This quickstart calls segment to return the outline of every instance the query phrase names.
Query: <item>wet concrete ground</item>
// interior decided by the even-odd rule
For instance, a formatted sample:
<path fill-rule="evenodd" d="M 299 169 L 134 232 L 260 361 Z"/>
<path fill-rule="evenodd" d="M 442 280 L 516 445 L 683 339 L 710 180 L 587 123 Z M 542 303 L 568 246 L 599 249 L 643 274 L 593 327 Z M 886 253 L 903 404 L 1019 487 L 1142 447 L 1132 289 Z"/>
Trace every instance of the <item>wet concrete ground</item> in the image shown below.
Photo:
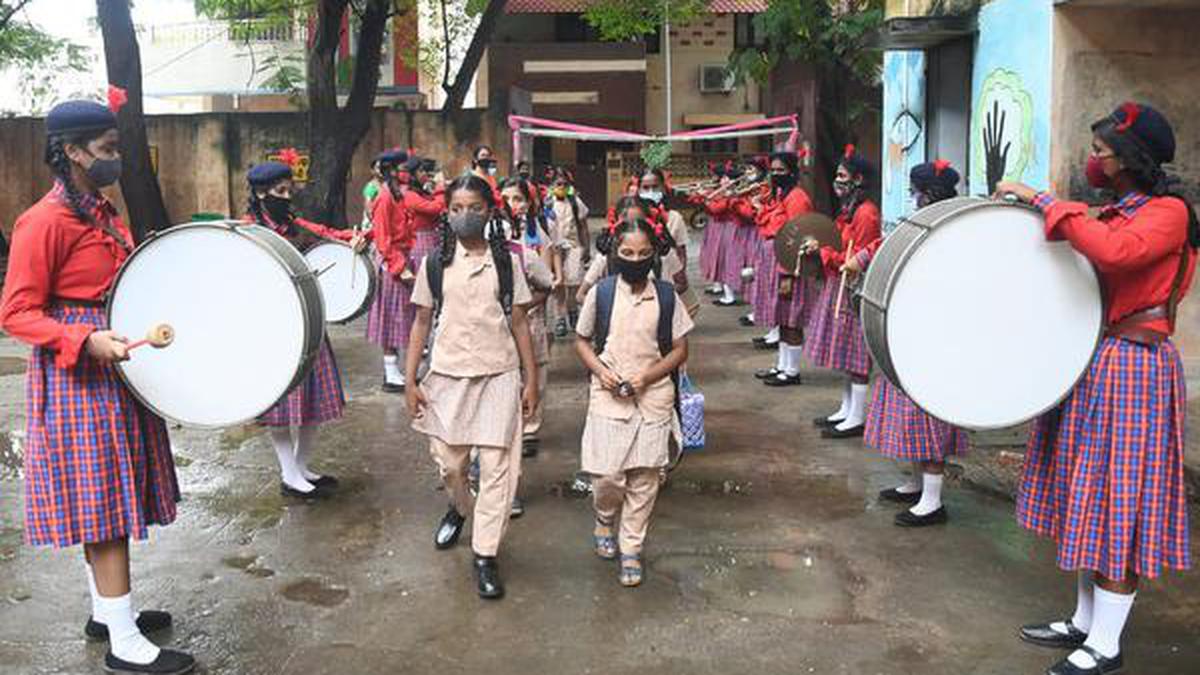
<path fill-rule="evenodd" d="M 281 499 L 273 454 L 265 435 L 251 427 L 212 432 L 173 431 L 184 498 L 178 521 L 134 549 L 135 603 L 173 611 L 178 625 L 162 642 L 196 653 L 204 673 L 548 673 L 734 673 L 1003 674 L 1043 672 L 1061 654 L 1021 644 L 1015 637 L 1020 623 L 1062 616 L 1073 608 L 1074 577 L 1055 571 L 1052 548 L 1015 528 L 1012 502 L 954 484 L 947 491 L 950 525 L 922 531 L 901 531 L 890 522 L 895 509 L 874 496 L 901 476 L 896 465 L 864 450 L 859 441 L 823 442 L 807 420 L 836 404 L 837 382 L 831 373 L 807 372 L 807 386 L 782 390 L 766 389 L 747 375 L 773 358 L 748 346 L 752 331 L 734 327 L 737 310 L 706 307 L 694 337 L 690 372 L 708 397 L 709 446 L 687 458 L 660 499 L 647 548 L 647 580 L 639 590 L 619 587 L 615 567 L 591 554 L 589 503 L 562 489 L 577 464 L 585 401 L 582 370 L 563 342 L 555 348 L 542 453 L 525 464 L 522 490 L 529 511 L 511 527 L 500 559 L 509 597 L 489 604 L 475 596 L 466 544 L 447 552 L 435 552 L 430 538 L 446 502 L 422 438 L 411 432 L 401 397 L 379 393 L 379 354 L 362 340 L 359 326 L 331 330 L 351 399 L 345 420 L 322 430 L 316 464 L 341 478 L 341 492 L 328 503 L 302 504 Z M 96 672 L 105 650 L 81 638 L 89 604 L 78 551 L 33 550 L 21 544 L 22 500 L 17 447 L 0 446 L 0 673 Z M 1126 637 L 1127 672 L 1144 675 L 1200 673 L 1200 574 L 1193 572 L 1144 585 Z M 23 428 L 19 350 L 9 343 L 0 354 L 0 413 L 4 431 Z"/>

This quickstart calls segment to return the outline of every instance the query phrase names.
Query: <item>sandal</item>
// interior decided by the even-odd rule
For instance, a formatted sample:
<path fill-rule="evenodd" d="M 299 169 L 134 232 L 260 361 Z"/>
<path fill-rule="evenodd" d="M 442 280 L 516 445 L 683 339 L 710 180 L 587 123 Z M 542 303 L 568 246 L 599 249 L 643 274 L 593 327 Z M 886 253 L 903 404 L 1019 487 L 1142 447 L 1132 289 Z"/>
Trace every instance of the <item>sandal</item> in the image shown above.
<path fill-rule="evenodd" d="M 635 587 L 641 584 L 643 577 L 643 570 L 639 555 L 620 555 L 621 564 L 619 578 L 621 585 L 627 587 Z"/>
<path fill-rule="evenodd" d="M 593 535 L 594 550 L 597 556 L 605 560 L 612 560 L 616 558 L 617 552 L 617 545 L 610 526 L 597 521 Z M 608 534 L 599 534 L 599 530 L 605 530 Z"/>

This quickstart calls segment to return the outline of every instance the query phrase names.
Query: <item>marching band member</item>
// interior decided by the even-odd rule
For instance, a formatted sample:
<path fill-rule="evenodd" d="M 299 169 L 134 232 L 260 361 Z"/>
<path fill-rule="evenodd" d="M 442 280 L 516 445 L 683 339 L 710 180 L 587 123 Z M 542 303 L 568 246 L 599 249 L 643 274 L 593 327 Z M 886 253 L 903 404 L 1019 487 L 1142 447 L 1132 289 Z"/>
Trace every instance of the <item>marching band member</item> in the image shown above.
<path fill-rule="evenodd" d="M 704 210 L 708 217 L 701 243 L 699 260 L 702 277 L 711 284 L 705 291 L 706 295 L 721 296 L 713 303 L 719 306 L 735 304 L 736 299 L 732 298 L 732 289 L 727 290 L 721 279 L 721 268 L 724 263 L 724 250 L 732 233 L 729 211 L 730 199 L 724 194 L 732 183 L 733 177 L 730 173 L 732 167 L 722 164 L 714 164 L 710 166 L 711 182 L 716 183 L 709 189 L 699 189 L 687 196 L 686 201 L 696 207 Z M 729 298 L 727 302 L 722 302 L 725 298 Z"/>
<path fill-rule="evenodd" d="M 751 305 L 751 311 L 739 318 L 739 324 L 746 327 L 758 325 L 753 310 L 753 301 L 755 297 L 754 275 L 762 239 L 757 224 L 758 213 L 755 203 L 765 201 L 770 191 L 770 185 L 767 179 L 767 162 L 760 157 L 747 163 L 745 172 L 750 185 L 746 193 L 736 196 L 730 207 L 739 228 L 734 240 L 735 246 L 731 252 L 734 257 L 726 267 L 727 283 L 741 290 L 741 294 Z M 775 328 L 765 335 L 753 338 L 752 342 L 756 347 L 769 348 L 777 345 L 779 330 Z"/>
<path fill-rule="evenodd" d="M 88 101 L 71 101 L 55 106 L 46 118 L 47 142 L 45 158 L 55 182 L 51 191 L 16 220 L 0 312 L 0 327 L 11 336 L 33 346 L 26 377 L 25 540 L 29 545 L 63 548 L 82 544 L 93 612 L 85 627 L 87 638 L 109 642 L 104 665 L 109 672 L 175 674 L 192 672 L 196 661 L 188 654 L 158 647 L 144 636 L 171 626 L 171 615 L 156 611 L 135 612 L 131 598 L 129 538 L 146 540 L 149 526 L 174 522 L 179 492 L 166 424 L 133 397 L 112 366 L 128 358 L 127 339 L 106 328 L 105 300 L 120 266 L 133 249 L 133 236 L 99 189 L 116 183 L 121 171 L 116 116 L 106 106 Z"/>
<path fill-rule="evenodd" d="M 559 289 L 556 304 L 558 319 L 555 333 L 557 337 L 565 337 L 575 323 L 577 312 L 576 293 L 591 259 L 590 247 L 591 241 L 587 223 L 588 207 L 575 193 L 572 175 L 566 168 L 557 168 L 551 185 L 550 200 L 546 210 L 550 218 L 551 237 L 559 251 L 561 274 L 555 285 Z"/>
<path fill-rule="evenodd" d="M 268 427 L 281 469 L 281 492 L 284 496 L 302 498 L 327 497 L 339 482 L 333 477 L 311 471 L 308 464 L 319 425 L 341 418 L 345 402 L 338 366 L 326 334 L 308 377 L 258 419 L 261 425 Z M 269 228 L 284 237 L 302 252 L 321 239 L 348 242 L 357 249 L 366 243 L 351 230 L 337 230 L 296 217 L 292 211 L 293 172 L 289 163 L 268 161 L 251 168 L 247 174 L 250 196 L 246 220 Z M 291 149 L 279 153 L 289 162 L 296 154 Z"/>
<path fill-rule="evenodd" d="M 379 163 L 384 177 L 384 187 L 373 203 L 371 220 L 379 274 L 379 286 L 369 308 L 366 332 L 367 340 L 383 348 L 384 380 L 381 389 L 386 392 L 404 391 L 405 381 L 400 365 L 401 354 L 406 348 L 415 310 L 410 303 L 414 267 L 410 258 L 415 246 L 413 221 L 415 217 L 408 207 L 406 194 L 413 180 L 411 164 L 415 158 L 410 158 L 403 151 L 388 151 L 380 155 Z"/>
<path fill-rule="evenodd" d="M 539 398 L 537 368 L 526 310 L 532 297 L 516 255 L 510 251 L 502 226 L 494 222 L 497 209 L 490 186 L 478 176 L 468 175 L 456 179 L 447 189 L 448 219 L 440 250 L 426 258 L 417 276 L 413 297 L 418 310 L 406 363 L 407 380 L 416 383 L 418 367 L 437 311 L 439 332 L 431 347 L 431 369 L 422 382 L 405 390 L 414 429 L 429 436 L 431 450 L 452 503 L 434 534 L 436 548 L 448 549 L 458 541 L 467 514 L 474 514 L 472 541 L 478 592 L 484 599 L 498 599 L 505 593 L 495 558 L 509 521 L 520 473 L 522 420 L 531 416 Z M 472 449 L 478 450 L 480 469 L 478 499 L 468 490 L 468 470 Z"/>
<path fill-rule="evenodd" d="M 846 149 L 836 173 L 834 189 L 842 204 L 836 222 L 842 238 L 843 248 L 822 247 L 819 252 L 827 278 L 808 327 L 805 354 L 813 366 L 841 371 L 846 376 L 841 405 L 834 414 L 813 420 L 826 438 L 847 438 L 863 435 L 871 362 L 858 314 L 851 306 L 851 293 L 839 281 L 840 271 L 849 254 L 875 246 L 881 236 L 879 208 L 866 196 L 866 183 L 874 168 L 850 145 Z M 840 295 L 841 301 L 840 310 L 836 307 Z"/>
<path fill-rule="evenodd" d="M 804 337 L 803 329 L 813 311 L 821 290 L 818 284 L 799 274 L 799 270 L 780 270 L 776 261 L 775 318 L 780 329 L 777 363 L 775 367 L 755 374 L 768 386 L 779 387 L 801 384 L 800 369 Z M 771 156 L 769 165 L 771 190 L 767 201 L 759 212 L 760 230 L 768 243 L 769 261 L 775 261 L 773 239 L 789 221 L 813 210 L 811 199 L 799 184 L 800 170 L 797 155 L 789 152 L 778 152 Z"/>
<path fill-rule="evenodd" d="M 1190 202 L 1174 195 L 1163 165 L 1174 161 L 1176 141 L 1171 125 L 1159 111 L 1147 105 L 1127 103 L 1093 125 L 1092 149 L 1085 172 L 1091 186 L 1109 191 L 1117 197 L 1092 218 L 1085 204 L 1061 200 L 1018 183 L 1000 183 L 996 191 L 1035 205 L 1045 214 L 1047 239 L 1067 241 L 1097 267 L 1107 302 L 1107 329 L 1087 372 L 1060 406 L 1039 419 L 1031 432 L 1017 502 L 1017 520 L 1023 527 L 1055 539 L 1059 569 L 1077 572 L 1077 606 L 1070 619 L 1023 627 L 1020 637 L 1034 644 L 1075 650 L 1048 670 L 1049 675 L 1098 675 L 1117 671 L 1124 665 L 1120 641 L 1141 578 L 1156 578 L 1166 569 L 1181 570 L 1189 567 L 1188 502 L 1183 474 L 1185 395 L 1184 368 L 1170 336 L 1175 328 L 1176 309 L 1193 281 L 1200 226 Z"/>
<path fill-rule="evenodd" d="M 591 374 L 589 407 L 581 444 L 583 471 L 592 475 L 595 516 L 593 539 L 595 553 L 606 560 L 620 556 L 619 581 L 623 586 L 639 586 L 644 575 L 641 553 L 659 487 L 659 471 L 668 464 L 668 443 L 672 435 L 679 441 L 679 422 L 675 408 L 676 391 L 671 376 L 687 361 L 687 335 L 694 326 L 679 297 L 667 283 L 648 280 L 658 256 L 673 254 L 671 242 L 644 219 L 619 223 L 613 236 L 612 262 L 618 273 L 590 290 L 584 303 L 577 327 L 576 350 Z M 662 335 L 659 316 L 671 311 L 670 336 Z M 619 547 L 612 531 L 620 517 Z"/>
<path fill-rule="evenodd" d="M 885 377 L 877 377 L 865 427 L 865 444 L 887 457 L 914 463 L 909 483 L 881 491 L 880 498 L 912 506 L 896 515 L 894 521 L 898 526 L 919 527 L 947 522 L 947 514 L 941 499 L 946 456 L 966 453 L 969 439 L 964 431 L 934 418 L 926 413 Z M 956 196 L 960 175 L 947 161 L 938 160 L 913 167 L 910 173 L 910 188 L 915 210 Z M 871 246 L 862 249 L 846 260 L 843 267 L 852 274 L 861 274 L 866 270 L 878 247 Z"/>
<path fill-rule="evenodd" d="M 413 178 L 407 186 L 402 185 L 403 205 L 409 215 L 412 234 L 412 244 L 409 253 L 409 269 L 416 270 L 425 257 L 437 249 L 440 241 L 440 230 L 446 209 L 444 186 L 437 183 L 430 160 L 418 158 L 411 158 L 405 168 L 412 174 Z"/>
<path fill-rule="evenodd" d="M 744 213 L 752 218 L 756 225 L 757 243 L 750 257 L 750 265 L 753 269 L 750 293 L 752 308 L 753 325 L 767 328 L 768 333 L 753 339 L 754 346 L 761 349 L 775 349 L 779 346 L 781 330 L 778 320 L 778 301 L 779 269 L 774 250 L 774 233 L 769 231 L 770 222 L 763 217 L 765 205 L 771 202 L 777 190 L 771 182 L 762 191 L 752 195 L 741 207 Z M 761 167 L 770 180 L 770 159 L 766 159 Z M 769 371 L 762 371 L 756 376 L 769 375 Z"/>

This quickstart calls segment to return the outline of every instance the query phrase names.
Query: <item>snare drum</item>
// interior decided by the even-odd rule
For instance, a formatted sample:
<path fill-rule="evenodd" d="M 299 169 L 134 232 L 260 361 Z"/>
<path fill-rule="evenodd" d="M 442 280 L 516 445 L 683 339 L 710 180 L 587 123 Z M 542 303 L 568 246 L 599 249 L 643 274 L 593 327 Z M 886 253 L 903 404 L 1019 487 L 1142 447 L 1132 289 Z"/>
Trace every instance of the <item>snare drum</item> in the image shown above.
<path fill-rule="evenodd" d="M 309 265 L 317 274 L 317 279 L 324 301 L 326 321 L 330 323 L 347 323 L 359 317 L 369 309 L 377 287 L 377 268 L 365 254 L 355 252 L 351 246 L 342 242 L 324 241 L 309 249 L 304 256 Z"/>
<path fill-rule="evenodd" d="M 306 377 L 322 343 L 325 320 L 323 301 L 314 272 L 291 244 L 265 227 L 233 221 L 183 224 L 155 234 L 135 250 L 118 271 L 108 303 L 109 326 L 120 335 L 141 336 L 151 327 L 165 322 L 174 329 L 175 339 L 167 348 L 138 350 L 116 368 L 135 396 L 160 416 L 188 426 L 212 428 L 240 424 L 257 418 Z"/>
<path fill-rule="evenodd" d="M 971 197 L 941 201 L 917 212 L 886 238 L 871 263 L 863 282 L 861 314 L 866 341 L 883 374 L 927 413 L 946 422 L 969 429 L 982 430 L 1014 426 L 1038 416 L 1061 401 L 1087 369 L 1103 328 L 1103 305 L 1097 273 L 1087 259 L 1064 242 L 1046 242 L 1042 214 L 1034 208 Z"/>

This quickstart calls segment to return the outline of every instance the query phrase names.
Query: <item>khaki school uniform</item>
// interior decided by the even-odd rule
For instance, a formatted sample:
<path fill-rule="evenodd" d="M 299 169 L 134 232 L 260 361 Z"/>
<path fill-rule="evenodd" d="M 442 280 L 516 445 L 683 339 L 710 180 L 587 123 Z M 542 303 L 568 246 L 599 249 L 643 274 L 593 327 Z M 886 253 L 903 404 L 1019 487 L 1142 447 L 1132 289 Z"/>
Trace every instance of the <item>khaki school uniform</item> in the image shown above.
<path fill-rule="evenodd" d="M 537 376 L 539 387 L 539 399 L 532 416 L 524 421 L 523 434 L 527 437 L 536 436 L 543 423 L 550 354 L 550 342 L 545 303 L 529 309 L 528 316 L 535 360 L 538 365 Z M 549 292 L 553 284 L 553 274 L 537 252 L 529 248 L 523 248 L 525 278 L 531 291 Z"/>
<path fill-rule="evenodd" d="M 419 384 L 429 402 L 424 415 L 412 423 L 415 430 L 430 436 L 431 452 L 456 509 L 464 516 L 474 513 L 472 543 L 476 555 L 495 556 L 508 523 L 510 507 L 519 480 L 522 425 L 520 361 L 516 343 L 499 300 L 499 281 L 489 249 L 473 254 L 458 243 L 453 263 L 444 268 L 442 309 L 433 342 L 429 375 Z M 517 257 L 511 253 L 513 270 L 513 305 L 528 305 L 532 298 Z M 434 301 L 423 262 L 412 293 L 413 304 L 433 308 Z M 473 499 L 467 487 L 467 473 L 472 447 L 479 450 L 480 472 L 478 499 Z"/>
<path fill-rule="evenodd" d="M 582 439 L 582 470 L 598 477 L 593 482 L 594 504 L 598 521 L 611 525 L 621 511 L 620 548 L 624 555 L 640 554 L 658 489 L 658 470 L 668 464 L 668 443 L 671 436 L 679 437 L 679 421 L 675 411 L 675 388 L 669 376 L 651 385 L 636 399 L 620 398 L 602 388 L 599 379 L 592 376 L 590 387 L 589 406 Z M 659 309 L 656 286 L 649 282 L 638 294 L 624 281 L 618 278 L 607 340 L 599 359 L 623 380 L 630 379 L 662 358 L 657 341 L 657 330 Z M 592 338 L 596 325 L 597 292 L 594 287 L 588 294 L 582 307 L 577 327 L 578 336 Z M 695 326 L 677 296 L 672 321 L 672 337 L 677 340 L 687 335 Z"/>
<path fill-rule="evenodd" d="M 577 196 L 561 200 L 553 197 L 553 210 L 555 218 L 552 227 L 551 238 L 561 251 L 564 286 L 580 286 L 585 272 L 583 261 L 585 250 L 579 238 L 575 219 L 568 199 L 575 199 L 580 219 L 586 228 L 588 208 Z"/>

